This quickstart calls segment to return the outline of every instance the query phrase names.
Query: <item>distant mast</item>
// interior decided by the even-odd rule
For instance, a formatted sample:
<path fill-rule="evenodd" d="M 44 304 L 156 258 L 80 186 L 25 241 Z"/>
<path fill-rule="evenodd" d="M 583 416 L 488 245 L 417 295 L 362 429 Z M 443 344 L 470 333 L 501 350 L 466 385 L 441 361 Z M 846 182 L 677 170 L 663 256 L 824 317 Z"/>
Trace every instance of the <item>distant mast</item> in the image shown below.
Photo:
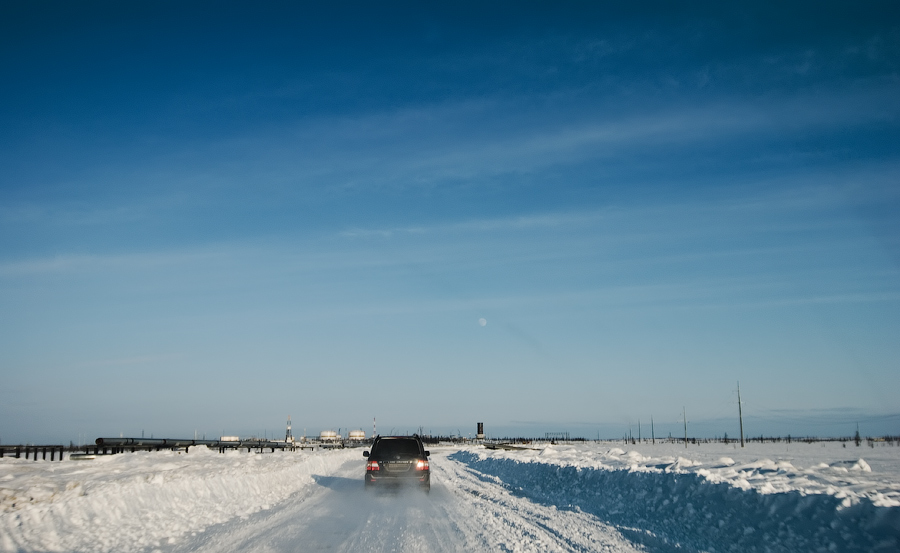
<path fill-rule="evenodd" d="M 738 400 L 739 414 L 740 438 L 742 449 L 744 446 L 744 438 L 742 418 L 742 409 L 740 391 L 739 381 L 738 380 L 737 387 Z"/>

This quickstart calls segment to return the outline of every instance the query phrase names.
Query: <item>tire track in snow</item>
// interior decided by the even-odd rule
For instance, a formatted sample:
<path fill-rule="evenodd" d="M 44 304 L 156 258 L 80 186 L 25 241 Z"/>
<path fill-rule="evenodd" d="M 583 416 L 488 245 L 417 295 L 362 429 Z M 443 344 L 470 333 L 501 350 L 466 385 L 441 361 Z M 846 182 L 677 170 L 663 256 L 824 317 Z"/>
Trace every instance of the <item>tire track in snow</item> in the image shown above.
<path fill-rule="evenodd" d="M 267 511 L 213 527 L 180 543 L 157 551 L 182 552 L 221 552 L 264 553 L 325 550 L 340 552 L 376 551 L 409 552 L 505 551 L 512 552 L 589 552 L 625 553 L 640 550 L 618 532 L 590 515 L 576 511 L 566 511 L 533 503 L 525 498 L 513 495 L 500 483 L 448 458 L 455 450 L 432 449 L 432 492 L 427 495 L 416 489 L 368 493 L 363 488 L 363 461 L 346 461 L 329 476 L 315 476 L 316 485 Z"/>
<path fill-rule="evenodd" d="M 482 474 L 444 456 L 439 463 L 431 464 L 437 469 L 436 475 L 449 492 L 460 499 L 452 504 L 458 509 L 455 515 L 460 516 L 469 522 L 468 526 L 476 531 L 484 540 L 485 551 L 541 552 L 545 551 L 622 553 L 642 550 L 624 537 L 615 529 L 599 521 L 596 517 L 576 510 L 570 511 L 536 504 L 525 498 L 513 495 L 499 480 Z"/>

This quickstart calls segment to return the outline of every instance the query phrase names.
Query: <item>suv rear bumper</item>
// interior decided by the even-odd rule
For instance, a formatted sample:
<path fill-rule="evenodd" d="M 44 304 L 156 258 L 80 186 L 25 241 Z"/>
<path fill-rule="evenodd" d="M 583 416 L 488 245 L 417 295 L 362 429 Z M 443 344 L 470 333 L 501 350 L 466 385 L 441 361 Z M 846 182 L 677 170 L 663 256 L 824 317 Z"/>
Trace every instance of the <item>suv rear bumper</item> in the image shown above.
<path fill-rule="evenodd" d="M 379 470 L 378 473 L 367 472 L 365 476 L 365 481 L 366 485 L 373 485 L 377 483 L 391 484 L 416 483 L 423 485 L 430 485 L 430 472 L 425 472 L 398 474 L 381 473 Z"/>

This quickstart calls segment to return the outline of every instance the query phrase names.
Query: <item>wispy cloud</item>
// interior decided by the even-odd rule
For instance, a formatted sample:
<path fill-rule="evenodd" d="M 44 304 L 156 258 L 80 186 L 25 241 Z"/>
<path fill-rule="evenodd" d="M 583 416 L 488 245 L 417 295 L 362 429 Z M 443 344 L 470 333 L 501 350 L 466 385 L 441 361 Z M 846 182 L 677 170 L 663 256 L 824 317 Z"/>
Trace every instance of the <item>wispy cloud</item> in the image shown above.
<path fill-rule="evenodd" d="M 12 228 L 36 225 L 44 227 L 81 227 L 90 228 L 117 227 L 157 220 L 161 217 L 183 209 L 196 208 L 200 198 L 192 198 L 190 189 L 180 190 L 158 184 L 160 176 L 151 173 L 140 175 L 127 183 L 122 193 L 107 196 L 92 189 L 101 186 L 97 183 L 77 183 L 84 191 L 74 199 L 62 195 L 58 198 L 43 198 L 39 201 L 33 198 L 18 201 L 10 200 L 0 207 L 0 224 L 8 225 Z M 118 185 L 123 178 L 111 180 L 113 186 Z M 157 184 L 155 189 L 147 183 Z"/>
<path fill-rule="evenodd" d="M 43 274 L 85 273 L 94 273 L 115 270 L 142 270 L 209 261 L 222 258 L 228 255 L 224 250 L 214 247 L 205 249 L 159 252 L 114 254 L 73 254 L 0 262 L 0 277 L 19 277 Z"/>
<path fill-rule="evenodd" d="M 223 179 L 250 178 L 268 188 L 279 187 L 300 191 L 336 189 L 347 190 L 399 189 L 462 182 L 475 186 L 498 176 L 528 174 L 579 163 L 643 159 L 657 152 L 695 147 L 704 148 L 746 139 L 782 141 L 789 137 L 836 131 L 898 119 L 900 112 L 890 100 L 899 90 L 894 83 L 879 83 L 870 88 L 803 92 L 794 96 L 782 95 L 758 104 L 743 97 L 710 97 L 697 106 L 696 102 L 670 103 L 659 106 L 648 102 L 613 109 L 604 103 L 597 105 L 585 91 L 574 91 L 540 108 L 515 97 L 485 97 L 415 105 L 348 116 L 342 115 L 295 121 L 276 131 L 266 128 L 260 135 L 254 129 L 203 144 L 204 155 L 233 169 L 231 160 L 245 160 L 236 167 L 237 173 L 220 175 Z"/>
<path fill-rule="evenodd" d="M 359 228 L 349 229 L 339 232 L 339 236 L 350 238 L 388 238 L 398 235 L 419 235 L 495 231 L 522 230 L 580 226 L 594 224 L 610 213 L 609 208 L 587 212 L 577 212 L 553 213 L 477 219 L 441 224 L 422 225 L 406 227 L 395 227 L 379 229 L 365 229 Z"/>
<path fill-rule="evenodd" d="M 435 222 L 404 226 L 374 227 L 352 227 L 336 232 L 342 238 L 389 238 L 403 236 L 428 236 L 538 230 L 573 231 L 591 229 L 624 238 L 629 233 L 647 239 L 653 238 L 655 231 L 670 237 L 676 235 L 684 239 L 709 232 L 709 225 L 715 225 L 722 234 L 745 234 L 814 231 L 849 229 L 860 224 L 854 210 L 867 206 L 890 204 L 900 201 L 900 191 L 894 186 L 898 165 L 886 162 L 847 172 L 805 170 L 801 175 L 785 175 L 764 179 L 740 179 L 729 188 L 698 196 L 645 198 L 638 204 L 625 199 L 602 207 L 526 213 L 513 216 L 476 218 L 446 222 Z"/>
<path fill-rule="evenodd" d="M 75 202 L 41 203 L 27 202 L 0 208 L 0 222 L 9 225 L 51 224 L 63 226 L 98 226 L 137 222 L 149 218 L 150 206 L 140 206 L 130 202 L 114 205 L 94 206 L 81 202 Z"/>

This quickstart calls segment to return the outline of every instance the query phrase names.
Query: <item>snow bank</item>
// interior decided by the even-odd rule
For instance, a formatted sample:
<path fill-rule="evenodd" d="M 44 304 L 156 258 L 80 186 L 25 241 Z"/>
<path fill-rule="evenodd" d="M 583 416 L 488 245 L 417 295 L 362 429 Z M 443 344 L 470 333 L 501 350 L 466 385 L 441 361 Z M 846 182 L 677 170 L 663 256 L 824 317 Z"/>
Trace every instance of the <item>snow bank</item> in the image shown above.
<path fill-rule="evenodd" d="M 821 453 L 811 456 L 810 468 L 795 467 L 796 460 L 742 459 L 738 462 L 714 450 L 699 456 L 696 449 L 680 455 L 656 455 L 652 453 L 675 453 L 664 448 L 642 452 L 586 446 L 554 447 L 529 451 L 492 451 L 473 449 L 462 451 L 450 457 L 485 475 L 500 479 L 514 492 L 540 503 L 587 512 L 616 526 L 630 538 L 653 549 L 677 547 L 692 551 L 900 551 L 900 487 L 896 473 L 872 475 L 872 469 L 865 460 L 825 462 Z M 896 447 L 889 454 L 897 455 Z"/>
<path fill-rule="evenodd" d="M 359 451 L 284 452 L 260 454 L 233 451 L 223 454 L 196 446 L 187 454 L 172 452 L 143 452 L 104 456 L 88 461 L 39 462 L 5 458 L 0 465 L 0 551 L 120 552 L 137 551 L 177 541 L 180 537 L 201 531 L 208 526 L 262 510 L 313 484 L 312 475 L 328 475 L 348 459 L 359 455 Z"/>
<path fill-rule="evenodd" d="M 761 552 L 766 551 L 900 551 L 900 447 L 855 448 L 830 445 L 751 446 L 745 449 L 712 445 L 681 447 L 667 445 L 614 447 L 597 443 L 519 451 L 490 451 L 472 447 L 433 458 L 437 475 L 470 474 L 473 478 L 459 497 L 488 497 L 470 483 L 482 481 L 502 484 L 515 495 L 538 505 L 541 516 L 561 516 L 547 526 L 583 532 L 561 513 L 581 511 L 574 519 L 612 523 L 626 538 L 653 551 Z M 7 458 L 0 460 L 0 551 L 133 552 L 192 546 L 192 537 L 208 528 L 271 507 L 295 494 L 312 493 L 315 476 L 340 477 L 349 460 L 361 465 L 360 450 L 265 453 L 230 452 L 222 454 L 199 447 L 184 455 L 172 452 L 137 453 L 103 456 L 91 461 L 49 462 Z M 441 481 L 429 501 L 439 501 L 441 486 L 462 485 L 463 478 Z M 494 503 L 489 515 L 500 520 L 519 520 L 499 513 L 500 503 Z"/>

